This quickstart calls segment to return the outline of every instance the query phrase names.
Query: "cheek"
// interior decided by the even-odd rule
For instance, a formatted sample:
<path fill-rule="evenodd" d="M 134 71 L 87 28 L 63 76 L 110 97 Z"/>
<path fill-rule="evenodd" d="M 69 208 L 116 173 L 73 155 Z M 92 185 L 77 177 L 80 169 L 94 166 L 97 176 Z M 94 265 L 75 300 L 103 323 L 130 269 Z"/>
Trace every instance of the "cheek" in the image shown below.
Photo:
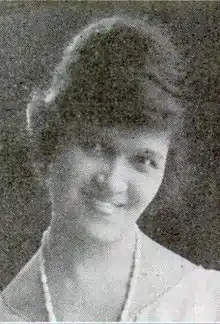
<path fill-rule="evenodd" d="M 162 182 L 164 172 L 162 171 L 160 172 L 154 173 L 150 173 L 147 175 L 139 175 L 133 183 L 133 185 L 131 189 L 131 196 L 133 196 L 133 203 L 140 207 L 140 208 L 145 209 L 154 198 Z"/>
<path fill-rule="evenodd" d="M 88 157 L 80 150 L 75 148 L 74 153 L 70 153 L 59 159 L 56 164 L 55 171 L 53 174 L 53 182 L 60 195 L 63 196 L 73 195 L 74 191 L 76 193 L 82 187 L 88 184 L 92 176 L 97 169 L 97 163 Z"/>

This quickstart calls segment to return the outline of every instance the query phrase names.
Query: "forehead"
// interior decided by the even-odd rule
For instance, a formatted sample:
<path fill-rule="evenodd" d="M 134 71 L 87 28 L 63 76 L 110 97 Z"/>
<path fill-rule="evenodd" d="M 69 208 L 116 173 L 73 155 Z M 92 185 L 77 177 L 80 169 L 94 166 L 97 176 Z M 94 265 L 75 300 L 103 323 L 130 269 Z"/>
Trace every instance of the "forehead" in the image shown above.
<path fill-rule="evenodd" d="M 117 127 L 94 127 L 86 130 L 83 136 L 84 136 L 90 140 L 95 140 L 104 142 L 110 145 L 114 146 L 115 149 L 122 150 L 130 151 L 137 150 L 151 150 L 156 152 L 165 153 L 167 152 L 170 140 L 169 134 L 165 132 L 147 129 L 147 128 L 143 126 L 136 128 L 127 128 Z"/>

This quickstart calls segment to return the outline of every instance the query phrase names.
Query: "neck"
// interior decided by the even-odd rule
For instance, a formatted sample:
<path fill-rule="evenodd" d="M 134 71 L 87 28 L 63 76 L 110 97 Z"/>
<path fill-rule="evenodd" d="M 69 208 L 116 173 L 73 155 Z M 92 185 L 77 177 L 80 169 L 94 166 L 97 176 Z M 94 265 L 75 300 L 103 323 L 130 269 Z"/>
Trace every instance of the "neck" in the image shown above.
<path fill-rule="evenodd" d="M 107 270 L 112 270 L 116 272 L 120 269 L 129 269 L 131 264 L 135 245 L 135 232 L 136 228 L 135 226 L 124 234 L 120 240 L 112 242 L 104 242 L 100 240 L 92 238 L 85 238 L 69 229 L 64 227 L 60 231 L 60 224 L 59 226 L 52 222 L 45 244 L 45 254 L 54 272 L 56 268 L 59 273 L 65 275 L 69 278 L 78 276 L 79 277 L 83 274 L 87 275 L 89 271 L 90 275 L 93 273 L 102 273 Z"/>

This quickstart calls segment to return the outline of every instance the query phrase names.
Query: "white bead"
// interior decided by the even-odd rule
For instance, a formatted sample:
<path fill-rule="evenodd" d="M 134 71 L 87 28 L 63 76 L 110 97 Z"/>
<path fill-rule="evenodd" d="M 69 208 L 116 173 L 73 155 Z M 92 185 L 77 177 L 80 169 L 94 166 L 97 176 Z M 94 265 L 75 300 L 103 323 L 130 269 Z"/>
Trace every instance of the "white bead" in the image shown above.
<path fill-rule="evenodd" d="M 40 269 L 42 286 L 44 294 L 45 302 L 45 306 L 48 314 L 48 318 L 49 322 L 57 322 L 55 314 L 53 309 L 52 300 L 47 281 L 47 277 L 45 271 L 45 266 L 44 268 L 45 261 L 43 253 L 43 249 L 46 238 L 49 231 L 49 228 L 48 230 L 44 232 L 41 243 L 40 252 Z"/>
<path fill-rule="evenodd" d="M 135 248 L 133 256 L 133 260 L 131 270 L 131 275 L 129 279 L 127 292 L 123 308 L 120 317 L 120 322 L 125 322 L 129 320 L 129 311 L 136 286 L 139 273 L 140 264 L 141 248 L 141 242 L 140 231 L 138 227 L 136 227 L 136 237 Z M 48 318 L 49 322 L 57 322 L 53 307 L 51 294 L 49 289 L 48 282 L 45 270 L 45 261 L 43 253 L 44 244 L 49 232 L 50 228 L 44 232 L 41 242 L 40 253 L 40 267 L 41 281 L 44 294 L 45 304 L 46 309 L 48 314 Z"/>
<path fill-rule="evenodd" d="M 140 231 L 138 227 L 136 227 L 136 239 L 134 255 L 130 280 L 127 294 L 123 310 L 122 311 L 120 318 L 120 322 L 124 322 L 129 320 L 129 311 L 132 301 L 132 297 L 133 297 L 137 282 L 139 272 L 140 264 L 141 248 Z"/>

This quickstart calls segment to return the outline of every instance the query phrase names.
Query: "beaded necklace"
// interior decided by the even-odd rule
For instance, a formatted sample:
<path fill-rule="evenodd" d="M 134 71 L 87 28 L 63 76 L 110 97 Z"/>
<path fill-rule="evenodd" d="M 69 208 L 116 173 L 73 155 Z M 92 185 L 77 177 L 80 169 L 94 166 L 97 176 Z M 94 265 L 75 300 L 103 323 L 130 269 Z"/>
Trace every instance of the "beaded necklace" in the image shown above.
<path fill-rule="evenodd" d="M 139 272 L 140 265 L 141 245 L 140 229 L 136 226 L 136 238 L 132 264 L 131 271 L 124 303 L 123 308 L 120 315 L 119 322 L 124 322 L 128 320 L 129 312 L 137 281 Z M 44 252 L 43 250 L 46 238 L 48 238 L 50 227 L 44 232 L 41 242 L 40 253 L 40 267 L 41 281 L 44 295 L 45 305 L 47 311 L 48 317 L 49 322 L 58 322 L 56 318 L 52 302 L 52 298 L 49 290 L 48 281 L 45 269 L 45 263 Z"/>

